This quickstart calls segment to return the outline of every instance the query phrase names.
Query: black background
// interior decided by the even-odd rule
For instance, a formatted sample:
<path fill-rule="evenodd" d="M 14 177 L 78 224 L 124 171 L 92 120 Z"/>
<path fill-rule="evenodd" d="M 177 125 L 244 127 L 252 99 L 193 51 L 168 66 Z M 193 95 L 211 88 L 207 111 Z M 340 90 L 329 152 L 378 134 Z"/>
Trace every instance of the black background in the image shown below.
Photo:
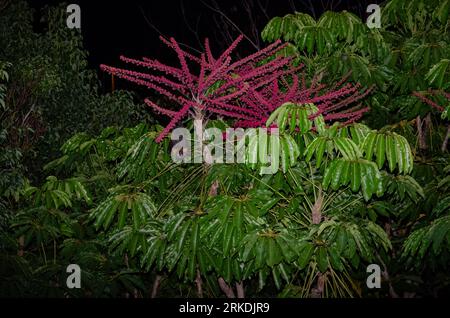
<path fill-rule="evenodd" d="M 275 16 L 280 16 L 297 11 L 307 13 L 317 18 L 326 10 L 340 11 L 345 10 L 355 13 L 364 20 L 367 18 L 366 8 L 369 3 L 380 3 L 380 0 L 201 0 L 133 0 L 110 2 L 111 1 L 89 0 L 58 1 L 54 0 L 28 0 L 29 4 L 36 9 L 36 20 L 39 21 L 40 9 L 48 5 L 54 5 L 60 3 L 75 3 L 80 5 L 82 22 L 81 29 L 83 35 L 85 48 L 90 52 L 89 61 L 91 67 L 96 68 L 102 63 L 116 65 L 120 55 L 135 57 L 147 56 L 171 63 L 171 53 L 159 40 L 159 36 L 172 37 L 189 47 L 200 50 L 205 36 L 210 39 L 213 53 L 217 54 L 230 44 L 223 36 L 225 27 L 234 38 L 240 34 L 239 30 L 227 23 L 224 27 L 221 14 L 210 8 L 218 8 L 225 15 L 243 32 L 250 35 L 252 26 L 256 26 L 259 34 L 268 21 Z M 239 47 L 239 52 L 244 54 L 251 53 L 257 49 L 245 40 Z M 245 4 L 250 7 L 254 21 L 250 20 Z M 260 42 L 259 47 L 265 47 L 265 43 Z"/>

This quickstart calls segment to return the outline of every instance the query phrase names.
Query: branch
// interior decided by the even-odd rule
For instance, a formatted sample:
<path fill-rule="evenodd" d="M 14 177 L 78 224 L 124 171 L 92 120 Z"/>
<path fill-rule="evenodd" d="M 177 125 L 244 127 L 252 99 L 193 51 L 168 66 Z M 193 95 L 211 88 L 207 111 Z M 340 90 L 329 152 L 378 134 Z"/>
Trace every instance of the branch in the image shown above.
<path fill-rule="evenodd" d="M 167 40 L 169 39 L 155 26 L 155 25 L 151 23 L 145 14 L 141 6 L 139 6 L 139 8 L 147 24 L 162 37 Z M 188 45 L 183 43 L 179 43 L 179 45 L 186 47 L 200 54 L 201 52 L 198 50 Z"/>
<path fill-rule="evenodd" d="M 217 8 L 212 7 L 206 3 L 202 0 L 201 0 L 202 4 L 203 4 L 208 8 L 213 11 L 219 14 L 224 18 L 240 33 L 250 42 L 255 49 L 259 50 L 260 48 L 238 27 L 228 16 L 219 9 Z"/>
<path fill-rule="evenodd" d="M 395 291 L 391 283 L 389 275 L 386 264 L 384 262 L 378 253 L 377 252 L 377 257 L 382 265 L 384 270 L 383 271 L 381 274 L 385 280 L 386 281 L 388 282 L 389 288 L 389 293 L 392 298 L 399 298 L 398 294 Z"/>
<path fill-rule="evenodd" d="M 197 275 L 195 280 L 197 287 L 197 293 L 199 298 L 203 298 L 202 280 L 201 275 L 199 270 L 197 268 Z"/>
<path fill-rule="evenodd" d="M 450 126 L 448 126 L 447 132 L 445 138 L 441 147 L 441 151 L 444 152 L 447 150 L 448 142 L 448 141 L 450 137 Z"/>
<path fill-rule="evenodd" d="M 180 2 L 180 4 L 182 16 L 183 16 L 183 19 L 189 31 L 194 34 L 195 37 L 199 45 L 202 50 L 204 49 L 202 43 L 202 42 L 199 37 L 198 26 L 200 20 L 200 16 L 201 15 L 197 16 L 196 26 L 196 30 L 193 29 L 190 24 L 187 18 L 186 17 L 184 4 L 184 0 Z"/>
<path fill-rule="evenodd" d="M 236 283 L 237 298 L 243 299 L 244 297 L 245 299 L 244 285 L 242 281 L 238 283 Z"/>
<path fill-rule="evenodd" d="M 321 211 L 324 197 L 323 197 L 321 188 L 319 188 L 319 192 L 316 200 L 312 208 L 312 223 L 315 224 L 320 224 L 322 217 Z"/>
<path fill-rule="evenodd" d="M 156 298 L 162 278 L 162 276 L 160 275 L 156 275 L 153 285 L 151 294 L 151 298 Z"/>
<path fill-rule="evenodd" d="M 219 277 L 218 280 L 219 285 L 221 289 L 225 294 L 227 297 L 228 298 L 236 298 L 236 297 L 232 288 L 226 283 L 222 277 Z"/>
<path fill-rule="evenodd" d="M 10 5 L 11 1 L 9 0 L 1 0 L 0 3 L 0 12 L 4 10 Z"/>

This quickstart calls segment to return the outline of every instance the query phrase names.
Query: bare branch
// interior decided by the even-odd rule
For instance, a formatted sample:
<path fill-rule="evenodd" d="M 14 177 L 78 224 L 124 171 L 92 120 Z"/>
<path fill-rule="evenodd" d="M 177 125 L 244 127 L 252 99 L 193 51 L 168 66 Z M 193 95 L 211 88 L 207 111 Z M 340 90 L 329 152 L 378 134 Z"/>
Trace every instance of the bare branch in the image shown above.
<path fill-rule="evenodd" d="M 292 10 L 292 11 L 297 12 L 297 9 L 293 1 L 294 0 L 289 0 L 289 4 Z"/>
<path fill-rule="evenodd" d="M 0 0 L 0 12 L 4 10 L 8 7 L 11 2 L 10 0 Z"/>
<path fill-rule="evenodd" d="M 147 17 L 144 12 L 141 6 L 139 6 L 141 12 L 147 24 L 155 31 L 161 36 L 165 39 L 168 40 L 168 37 L 163 34 Z M 186 44 L 179 42 L 179 45 L 190 49 L 200 54 L 202 52 Z"/>
<path fill-rule="evenodd" d="M 193 33 L 199 45 L 202 50 L 204 49 L 202 42 L 199 37 L 198 27 L 200 19 L 200 14 L 197 18 L 196 23 L 196 29 L 194 30 L 190 24 L 189 21 L 186 16 L 185 10 L 184 1 L 181 1 L 180 6 L 183 19 L 189 31 L 191 31 L 191 33 Z"/>
<path fill-rule="evenodd" d="M 217 8 L 215 8 L 206 3 L 202 0 L 201 0 L 202 4 L 206 6 L 206 7 L 222 16 L 226 21 L 230 24 L 248 40 L 256 50 L 259 50 L 260 49 L 257 44 L 252 41 L 233 21 L 219 8 L 218 7 L 216 4 Z"/>

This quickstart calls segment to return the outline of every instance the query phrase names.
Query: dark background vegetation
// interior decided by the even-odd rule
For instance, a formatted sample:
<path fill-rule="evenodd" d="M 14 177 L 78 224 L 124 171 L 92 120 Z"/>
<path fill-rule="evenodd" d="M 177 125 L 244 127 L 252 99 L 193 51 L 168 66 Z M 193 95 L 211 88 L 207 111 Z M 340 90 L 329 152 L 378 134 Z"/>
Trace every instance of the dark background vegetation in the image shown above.
<path fill-rule="evenodd" d="M 159 296 L 197 297 L 196 287 L 192 279 L 179 277 L 162 269 L 144 269 L 136 248 L 138 242 L 130 239 L 119 248 L 111 243 L 111 232 L 94 227 L 90 213 L 113 197 L 112 192 L 138 188 L 146 193 L 155 193 L 156 203 L 164 204 L 167 197 L 179 199 L 179 211 L 184 211 L 187 198 L 200 199 L 199 189 L 188 188 L 178 198 L 171 189 L 180 185 L 191 170 L 174 171 L 170 177 L 161 177 L 160 184 L 146 183 L 168 161 L 166 153 L 160 161 L 148 161 L 148 148 L 139 162 L 130 162 L 129 150 L 144 151 L 137 145 L 167 122 L 142 103 L 145 96 L 164 106 L 171 105 L 158 95 L 116 79 L 115 91 L 111 86 L 111 77 L 99 70 L 99 64 L 120 65 L 119 56 L 156 58 L 170 65 L 177 65 L 176 56 L 159 40 L 159 36 L 176 38 L 186 50 L 203 51 L 203 38 L 210 38 L 214 54 L 219 54 L 242 32 L 246 37 L 235 53 L 237 59 L 267 46 L 271 41 L 282 37 L 293 45 L 296 59 L 306 64 L 306 74 L 310 80 L 318 69 L 328 70 L 323 82 L 331 84 L 351 70 L 353 74 L 350 81 L 366 88 L 375 85 L 374 92 L 362 102 L 372 109 L 361 121 L 371 128 L 400 134 L 408 140 L 415 158 L 411 179 L 387 173 L 389 189 L 383 197 L 366 202 L 353 193 L 344 193 L 342 200 L 357 200 L 358 206 L 344 211 L 353 222 L 373 221 L 385 230 L 394 248 L 381 257 L 385 260 L 383 289 L 374 292 L 363 288 L 360 295 L 368 297 L 444 297 L 449 295 L 450 225 L 447 220 L 450 206 L 450 173 L 448 151 L 448 118 L 412 95 L 416 90 L 429 95 L 429 88 L 438 91 L 437 104 L 448 108 L 448 101 L 439 94 L 450 91 L 450 68 L 433 68 L 440 63 L 445 64 L 450 55 L 448 17 L 437 12 L 438 2 L 415 1 L 387 1 L 382 4 L 395 3 L 383 20 L 390 28 L 380 31 L 379 38 L 356 45 L 357 33 L 351 34 L 350 44 L 339 37 L 332 51 L 308 50 L 300 45 L 298 39 L 286 39 L 285 31 L 275 30 L 263 41 L 261 33 L 271 20 L 296 11 L 309 14 L 317 21 L 327 10 L 352 12 L 364 22 L 367 16 L 366 8 L 369 3 L 383 3 L 378 0 L 297 1 L 293 0 L 206 0 L 124 1 L 113 3 L 102 1 L 72 1 L 81 5 L 82 25 L 81 32 L 63 27 L 66 16 L 63 1 L 28 0 L 0 0 L 0 102 L 0 142 L 0 296 L 111 297 L 153 297 L 155 285 Z M 262 287 L 254 276 L 246 285 L 247 295 L 301 297 L 301 274 L 280 290 L 269 274 L 268 283 Z M 80 263 L 85 272 L 82 291 L 65 289 L 66 267 L 70 262 Z M 223 296 L 214 277 L 205 277 L 205 296 L 218 297 Z M 238 170 L 226 170 L 223 175 L 236 177 L 237 197 L 248 189 L 240 183 L 244 178 Z M 362 265 L 353 267 L 353 276 L 364 283 L 366 260 L 356 258 Z M 409 3 L 419 6 L 409 16 L 403 8 Z M 409 254 L 404 252 L 405 241 L 416 244 Z M 125 177 L 118 172 L 126 166 L 135 169 Z M 283 175 L 279 173 L 272 184 L 276 188 Z M 298 194 L 284 188 L 293 200 Z M 277 206 L 283 214 L 286 206 Z M 318 172 L 314 180 L 323 178 Z"/>

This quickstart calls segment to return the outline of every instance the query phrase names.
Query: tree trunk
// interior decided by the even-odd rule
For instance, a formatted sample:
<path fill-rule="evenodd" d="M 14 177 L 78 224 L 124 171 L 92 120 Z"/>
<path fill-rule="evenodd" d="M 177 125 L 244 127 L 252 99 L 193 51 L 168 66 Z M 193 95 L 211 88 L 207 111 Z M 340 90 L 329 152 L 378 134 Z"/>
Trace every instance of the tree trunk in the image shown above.
<path fill-rule="evenodd" d="M 17 255 L 20 257 L 23 257 L 24 253 L 24 237 L 23 235 L 19 237 L 18 242 L 19 247 Z"/>
<path fill-rule="evenodd" d="M 325 279 L 325 275 L 319 272 L 318 274 L 317 283 L 315 287 L 311 289 L 311 298 L 322 298 L 324 289 Z"/>
<path fill-rule="evenodd" d="M 386 265 L 378 254 L 377 255 L 377 256 L 379 260 L 383 267 L 383 271 L 381 273 L 382 276 L 385 281 L 388 282 L 389 288 L 389 293 L 392 299 L 393 298 L 400 298 L 394 289 L 390 280 L 390 277 Z"/>
<path fill-rule="evenodd" d="M 238 283 L 236 283 L 237 298 L 243 299 L 244 297 L 245 299 L 244 285 L 242 281 Z"/>
<path fill-rule="evenodd" d="M 446 152 L 447 151 L 448 141 L 450 137 L 450 126 L 449 124 L 446 135 L 442 144 L 441 149 L 442 152 Z"/>
<path fill-rule="evenodd" d="M 418 131 L 418 137 L 419 149 L 423 150 L 427 149 L 426 138 L 423 128 L 423 123 L 421 118 L 419 117 L 421 116 L 417 116 L 416 122 Z"/>
<path fill-rule="evenodd" d="M 162 276 L 160 275 L 156 275 L 153 285 L 151 294 L 151 298 L 156 298 L 159 288 L 162 278 Z"/>
<path fill-rule="evenodd" d="M 235 294 L 232 288 L 226 283 L 222 277 L 219 277 L 218 282 L 221 289 L 223 291 L 227 298 L 236 298 Z"/>
<path fill-rule="evenodd" d="M 322 189 L 323 188 L 319 187 L 319 191 L 314 204 L 312 208 L 312 223 L 315 224 L 320 224 L 322 220 L 322 211 L 321 213 L 324 198 L 322 193 Z M 323 274 L 324 273 L 319 272 L 318 275 L 316 286 L 311 290 L 311 298 L 322 298 L 324 288 L 325 278 Z"/>
<path fill-rule="evenodd" d="M 197 275 L 195 280 L 197 287 L 197 293 L 199 298 L 203 298 L 203 297 L 202 280 L 201 275 L 199 270 L 197 268 Z"/>
<path fill-rule="evenodd" d="M 323 203 L 323 199 L 322 190 L 323 189 L 319 188 L 319 192 L 314 205 L 312 208 L 312 223 L 315 224 L 320 224 L 321 222 L 322 216 L 321 211 Z"/>

